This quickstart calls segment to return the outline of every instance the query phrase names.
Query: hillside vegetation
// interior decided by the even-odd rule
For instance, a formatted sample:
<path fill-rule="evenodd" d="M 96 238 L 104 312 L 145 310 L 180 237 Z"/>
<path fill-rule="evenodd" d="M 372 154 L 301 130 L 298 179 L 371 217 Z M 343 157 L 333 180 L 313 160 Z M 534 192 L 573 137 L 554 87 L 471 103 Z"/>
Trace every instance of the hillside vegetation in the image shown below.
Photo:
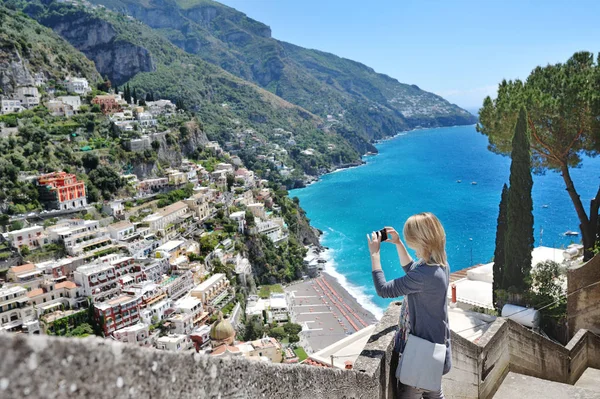
<path fill-rule="evenodd" d="M 287 100 L 323 117 L 328 115 L 347 124 L 367 139 L 377 139 L 394 134 L 401 130 L 423 127 L 446 126 L 475 123 L 475 117 L 466 111 L 436 95 L 424 91 L 413 85 L 403 84 L 388 76 L 377 73 L 366 65 L 328 53 L 304 48 L 272 38 L 270 27 L 234 9 L 210 0 L 91 0 L 97 4 L 101 4 L 134 17 L 155 29 L 179 47 L 242 78 L 253 82 Z"/>
<path fill-rule="evenodd" d="M 21 13 L 0 6 L 0 94 L 11 94 L 18 85 L 32 85 L 34 74 L 41 73 L 48 81 L 61 80 L 70 75 L 85 77 L 93 83 L 101 79 L 93 63 L 54 32 Z"/>
<path fill-rule="evenodd" d="M 299 167 L 295 179 L 300 179 L 303 173 L 317 174 L 336 165 L 359 162 L 359 152 L 344 137 L 360 143 L 361 148 L 372 149 L 371 145 L 348 130 L 341 135 L 333 128 L 329 129 L 321 118 L 302 108 L 286 101 L 266 90 L 232 75 L 224 70 L 178 48 L 148 26 L 123 15 L 100 9 L 92 10 L 87 8 L 53 2 L 26 1 L 11 1 L 41 23 L 52 28 L 96 63 L 102 75 L 107 75 L 116 85 L 126 81 L 143 96 L 151 92 L 156 97 L 182 101 L 186 109 L 196 113 L 208 137 L 223 142 L 231 139 L 236 132 L 250 129 L 258 134 L 264 142 L 273 141 L 273 129 L 283 129 L 292 133 L 299 147 L 297 151 L 290 151 L 293 166 Z M 315 154 L 309 161 L 300 155 L 300 151 L 307 148 L 316 149 Z"/>

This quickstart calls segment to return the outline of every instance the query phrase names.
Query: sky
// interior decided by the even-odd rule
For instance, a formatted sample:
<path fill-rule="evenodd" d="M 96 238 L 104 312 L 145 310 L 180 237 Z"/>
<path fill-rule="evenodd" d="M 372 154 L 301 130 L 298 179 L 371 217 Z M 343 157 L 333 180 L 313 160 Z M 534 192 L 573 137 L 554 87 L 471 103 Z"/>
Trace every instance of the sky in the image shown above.
<path fill-rule="evenodd" d="M 415 84 L 423 89 L 440 95 L 450 101 L 470 110 L 479 108 L 486 95 L 494 96 L 498 83 L 503 79 L 525 79 L 535 66 L 566 61 L 574 52 L 584 50 L 595 52 L 600 49 L 600 24 L 596 21 L 600 11 L 600 1 L 574 0 L 569 1 L 547 0 L 493 0 L 418 1 L 396 0 L 220 0 L 224 3 L 271 27 L 274 38 L 305 47 L 325 51 L 363 63 L 404 83 Z"/>

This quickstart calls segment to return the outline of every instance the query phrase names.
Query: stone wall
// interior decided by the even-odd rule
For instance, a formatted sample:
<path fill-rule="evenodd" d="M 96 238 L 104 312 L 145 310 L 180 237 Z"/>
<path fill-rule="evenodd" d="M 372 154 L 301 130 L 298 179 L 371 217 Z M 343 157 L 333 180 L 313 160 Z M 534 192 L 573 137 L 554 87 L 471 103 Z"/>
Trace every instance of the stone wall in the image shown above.
<path fill-rule="evenodd" d="M 57 398 L 178 398 L 276 398 L 291 397 L 295 399 L 338 398 L 394 398 L 397 384 L 394 374 L 399 360 L 393 353 L 393 341 L 401 305 L 397 301 L 389 307 L 351 370 L 341 370 L 300 365 L 273 364 L 248 360 L 244 358 L 218 358 L 197 354 L 180 354 L 154 350 L 97 338 L 75 339 L 0 333 L 0 397 Z M 600 337 L 586 330 L 580 330 L 565 347 L 541 336 L 511 320 L 498 318 L 475 344 L 452 332 L 453 368 L 443 379 L 443 388 L 447 397 L 455 399 L 491 398 L 509 370 L 545 379 L 573 384 L 587 367 L 600 368 Z"/>
<path fill-rule="evenodd" d="M 218 358 L 197 354 L 179 354 L 149 349 L 98 338 L 72 339 L 43 336 L 28 336 L 20 334 L 0 334 L 0 351 L 2 358 L 0 365 L 0 397 L 7 398 L 29 397 L 34 399 L 71 398 L 195 398 L 279 398 L 312 399 L 329 397 L 342 398 L 377 398 L 380 390 L 377 380 L 364 373 L 299 365 L 274 364 L 247 360 L 243 358 Z"/>
<path fill-rule="evenodd" d="M 597 334 L 600 334 L 600 301 L 600 253 L 586 263 L 576 268 L 568 270 L 567 277 L 567 291 L 569 295 L 567 299 L 567 320 L 569 331 L 569 337 L 573 337 L 578 330 L 583 329 L 587 329 Z M 598 284 L 588 287 L 586 286 L 598 282 Z"/>

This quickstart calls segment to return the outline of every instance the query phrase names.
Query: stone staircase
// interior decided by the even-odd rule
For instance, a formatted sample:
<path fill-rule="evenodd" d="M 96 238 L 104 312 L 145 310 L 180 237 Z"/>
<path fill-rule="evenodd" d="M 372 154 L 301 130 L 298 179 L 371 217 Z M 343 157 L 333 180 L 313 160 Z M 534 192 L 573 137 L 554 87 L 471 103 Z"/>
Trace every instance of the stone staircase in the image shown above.
<path fill-rule="evenodd" d="M 495 399 L 539 398 L 550 399 L 600 399 L 600 370 L 592 368 L 588 368 L 574 385 L 560 383 L 528 376 L 512 372 L 509 372 L 493 397 Z"/>

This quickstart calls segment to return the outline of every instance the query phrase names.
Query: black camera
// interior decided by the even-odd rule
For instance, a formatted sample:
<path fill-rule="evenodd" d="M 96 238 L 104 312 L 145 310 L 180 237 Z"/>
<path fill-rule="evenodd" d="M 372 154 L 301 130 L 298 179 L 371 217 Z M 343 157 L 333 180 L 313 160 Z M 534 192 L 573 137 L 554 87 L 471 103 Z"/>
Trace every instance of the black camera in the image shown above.
<path fill-rule="evenodd" d="M 385 228 L 384 228 L 379 231 L 379 233 L 381 238 L 381 242 L 389 240 L 388 239 L 388 237 L 387 232 Z"/>

